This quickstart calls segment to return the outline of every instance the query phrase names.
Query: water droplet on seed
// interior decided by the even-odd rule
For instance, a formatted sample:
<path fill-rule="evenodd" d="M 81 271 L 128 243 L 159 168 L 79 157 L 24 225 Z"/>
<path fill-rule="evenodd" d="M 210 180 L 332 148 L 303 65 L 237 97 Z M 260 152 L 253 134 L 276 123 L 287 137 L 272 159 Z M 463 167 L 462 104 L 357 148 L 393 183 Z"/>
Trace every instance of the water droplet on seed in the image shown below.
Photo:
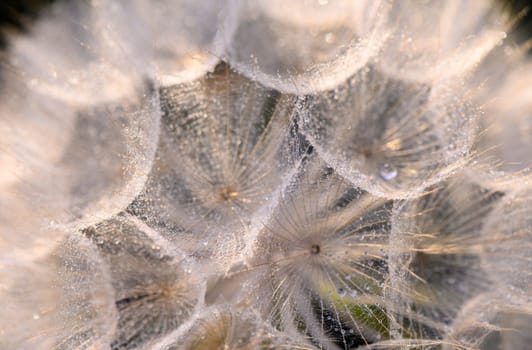
<path fill-rule="evenodd" d="M 380 176 L 385 180 L 390 180 L 394 179 L 397 175 L 398 172 L 396 168 L 391 165 L 387 163 L 385 163 L 380 167 L 379 172 Z"/>
<path fill-rule="evenodd" d="M 342 297 L 346 296 L 347 292 L 346 291 L 343 287 L 339 287 L 337 290 L 337 292 L 338 296 Z"/>

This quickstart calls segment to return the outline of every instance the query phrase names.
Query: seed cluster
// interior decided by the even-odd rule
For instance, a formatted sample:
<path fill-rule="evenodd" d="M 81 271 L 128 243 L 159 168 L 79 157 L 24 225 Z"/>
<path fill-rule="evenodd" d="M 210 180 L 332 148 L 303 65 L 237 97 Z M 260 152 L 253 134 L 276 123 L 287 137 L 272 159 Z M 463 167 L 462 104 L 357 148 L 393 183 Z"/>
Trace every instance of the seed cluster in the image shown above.
<path fill-rule="evenodd" d="M 11 37 L 4 56 L 0 94 L 0 247 L 0 349 L 143 349 L 154 350 L 241 349 L 527 349 L 532 325 L 532 191 L 530 167 L 532 144 L 531 63 L 507 34 L 511 21 L 487 2 L 445 1 L 254 0 L 193 1 L 102 0 L 87 2 L 56 2 L 27 33 Z"/>

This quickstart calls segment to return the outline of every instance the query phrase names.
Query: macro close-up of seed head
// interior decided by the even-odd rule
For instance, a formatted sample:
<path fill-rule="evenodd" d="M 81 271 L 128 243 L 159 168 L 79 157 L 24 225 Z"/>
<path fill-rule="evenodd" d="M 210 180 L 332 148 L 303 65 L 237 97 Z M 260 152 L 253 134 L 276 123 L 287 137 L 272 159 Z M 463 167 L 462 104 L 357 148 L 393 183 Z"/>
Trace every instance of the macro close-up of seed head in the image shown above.
<path fill-rule="evenodd" d="M 25 0 L 0 3 L 0 350 L 350 350 L 354 349 L 527 350 L 532 344 L 532 117 L 531 6 L 526 1 L 482 0 L 252 0 Z"/>

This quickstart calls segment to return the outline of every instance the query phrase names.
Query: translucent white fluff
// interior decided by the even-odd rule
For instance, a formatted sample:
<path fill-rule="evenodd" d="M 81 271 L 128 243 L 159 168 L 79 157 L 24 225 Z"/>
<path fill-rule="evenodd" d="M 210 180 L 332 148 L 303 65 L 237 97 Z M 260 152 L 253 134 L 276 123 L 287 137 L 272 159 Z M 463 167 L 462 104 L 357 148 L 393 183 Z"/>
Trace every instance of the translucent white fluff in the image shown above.
<path fill-rule="evenodd" d="M 327 349 L 348 348 L 372 343 L 389 333 L 388 312 L 384 306 L 388 284 L 386 251 L 389 239 L 391 202 L 371 195 L 343 179 L 316 156 L 311 156 L 291 183 L 283 192 L 281 201 L 259 235 L 254 257 L 250 259 L 249 266 L 240 273 L 249 278 L 238 297 L 258 308 L 267 320 L 288 334 L 308 334 L 314 343 Z"/>
<path fill-rule="evenodd" d="M 491 50 L 505 38 L 508 24 L 502 15 L 490 1 L 439 0 L 421 1 L 402 0 L 393 2 L 385 27 L 394 33 L 383 48 L 378 61 L 378 67 L 389 74 L 405 79 L 426 82 L 444 79 L 453 79 L 467 74 L 477 66 Z"/>
<path fill-rule="evenodd" d="M 227 349 L 242 350 L 267 349 L 306 350 L 317 349 L 302 338 L 296 339 L 290 338 L 263 322 L 258 315 L 251 310 L 247 310 L 243 312 L 236 312 L 228 305 L 222 305 L 208 308 L 191 320 L 188 326 L 178 330 L 152 347 L 153 350 L 223 350 Z"/>
<path fill-rule="evenodd" d="M 55 349 L 59 350 L 76 349 L 108 349 L 111 340 L 116 328 L 116 313 L 111 278 L 107 267 L 99 257 L 95 248 L 90 242 L 76 234 L 71 234 L 50 254 L 31 263 L 25 262 L 8 262 L 0 264 L 0 270 L 3 276 L 0 286 L 0 296 L 2 300 L 2 316 L 0 320 L 0 348 L 5 349 Z"/>
<path fill-rule="evenodd" d="M 13 350 L 241 350 L 454 349 L 471 350 L 524 349 L 531 343 L 532 287 L 531 64 L 525 47 L 512 44 L 511 21 L 486 0 L 375 0 L 256 0 L 91 0 L 87 1 L 53 1 L 23 33 L 6 32 L 7 44 L 0 63 L 0 349 Z"/>
<path fill-rule="evenodd" d="M 150 170 L 159 134 L 159 120 L 160 116 L 158 94 L 148 87 L 136 92 L 133 96 L 109 103 L 85 107 L 73 106 L 46 96 L 39 92 L 17 84 L 18 80 L 14 79 L 5 88 L 2 98 L 2 117 L 0 121 L 0 144 L 4 152 L 0 158 L 3 174 L 0 178 L 0 205 L 3 219 L 0 224 L 0 250 L 10 255 L 23 254 L 39 254 L 53 247 L 66 225 L 82 226 L 91 224 L 117 213 L 128 205 L 142 188 Z"/>
<path fill-rule="evenodd" d="M 387 33 L 381 29 L 389 5 L 384 2 L 363 1 L 355 3 L 344 1 L 298 1 L 287 2 L 273 1 L 242 2 L 239 9 L 240 19 L 234 38 L 226 47 L 227 61 L 243 74 L 265 85 L 284 92 L 301 93 L 320 91 L 332 88 L 346 79 L 367 63 L 370 58 L 377 54 L 387 37 Z"/>
<path fill-rule="evenodd" d="M 298 142 L 291 129 L 294 104 L 294 97 L 284 96 L 244 77 L 224 66 L 215 72 L 197 81 L 163 89 L 161 95 L 164 112 L 162 120 L 162 132 L 155 162 L 144 192 L 130 205 L 129 211 L 141 218 L 178 246 L 207 258 L 221 257 L 226 263 L 236 257 L 245 244 L 246 234 L 258 218 L 254 217 L 272 197 L 285 178 L 291 174 L 292 168 L 299 157 Z"/>
<path fill-rule="evenodd" d="M 137 57 L 146 57 L 147 61 L 145 72 L 161 85 L 167 86 L 197 79 L 214 68 L 223 54 L 225 47 L 231 43 L 236 24 L 237 8 L 234 0 L 206 1 L 183 0 L 175 1 L 159 1 L 155 2 L 147 0 L 118 1 L 99 0 L 95 2 L 98 23 L 104 24 L 123 41 L 136 43 L 135 49 Z M 120 19 L 109 23 L 108 18 Z"/>
<path fill-rule="evenodd" d="M 514 189 L 514 193 L 508 193 L 494 211 L 493 215 L 487 221 L 483 232 L 486 243 L 484 247 L 483 259 L 487 269 L 492 273 L 493 277 L 499 285 L 499 289 L 519 298 L 526 298 L 532 288 L 532 186 L 525 185 Z"/>
<path fill-rule="evenodd" d="M 9 62 L 24 78 L 27 84 L 54 98 L 71 103 L 89 105 L 124 97 L 133 92 L 142 84 L 144 69 L 147 63 L 146 57 L 138 55 L 143 50 L 137 46 L 137 41 L 133 40 L 124 41 L 109 22 L 98 17 L 98 10 L 94 4 L 86 2 L 71 2 L 63 4 L 54 4 L 43 14 L 43 18 L 32 27 L 29 35 L 15 37 L 10 43 Z M 130 12 L 115 13 L 115 21 L 131 21 Z"/>
<path fill-rule="evenodd" d="M 169 243 L 137 219 L 123 212 L 122 214 L 84 230 L 84 234 L 97 246 L 98 250 L 109 267 L 117 315 L 116 329 L 110 342 L 111 349 L 138 348 L 150 342 L 156 341 L 180 326 L 203 304 L 204 280 L 192 261 L 176 249 L 168 249 Z"/>
<path fill-rule="evenodd" d="M 372 64 L 359 71 L 346 82 L 325 93 L 309 95 L 301 99 L 299 118 L 301 130 L 321 155 L 344 176 L 358 186 L 379 196 L 394 198 L 414 196 L 421 192 L 428 186 L 440 181 L 460 167 L 466 159 L 476 132 L 475 125 L 479 112 L 466 96 L 460 95 L 459 83 L 449 84 L 441 82 L 430 84 L 400 80 L 383 72 Z"/>

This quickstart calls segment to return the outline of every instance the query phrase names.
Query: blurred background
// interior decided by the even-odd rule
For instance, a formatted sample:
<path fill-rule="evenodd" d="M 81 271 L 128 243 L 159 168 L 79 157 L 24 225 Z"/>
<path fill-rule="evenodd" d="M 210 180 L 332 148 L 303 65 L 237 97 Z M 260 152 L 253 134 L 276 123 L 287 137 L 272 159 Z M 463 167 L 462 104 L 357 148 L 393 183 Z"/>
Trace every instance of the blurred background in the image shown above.
<path fill-rule="evenodd" d="M 24 31 L 39 15 L 47 6 L 56 1 L 73 1 L 71 0 L 2 0 L 0 3 L 0 47 L 4 47 L 6 42 L 6 36 L 13 31 Z M 532 37 L 532 1 L 528 0 L 483 0 L 486 1 L 493 1 L 495 6 L 499 6 L 503 10 L 519 18 L 511 34 L 518 43 L 524 43 Z M 532 52 L 529 48 L 529 54 Z"/>

